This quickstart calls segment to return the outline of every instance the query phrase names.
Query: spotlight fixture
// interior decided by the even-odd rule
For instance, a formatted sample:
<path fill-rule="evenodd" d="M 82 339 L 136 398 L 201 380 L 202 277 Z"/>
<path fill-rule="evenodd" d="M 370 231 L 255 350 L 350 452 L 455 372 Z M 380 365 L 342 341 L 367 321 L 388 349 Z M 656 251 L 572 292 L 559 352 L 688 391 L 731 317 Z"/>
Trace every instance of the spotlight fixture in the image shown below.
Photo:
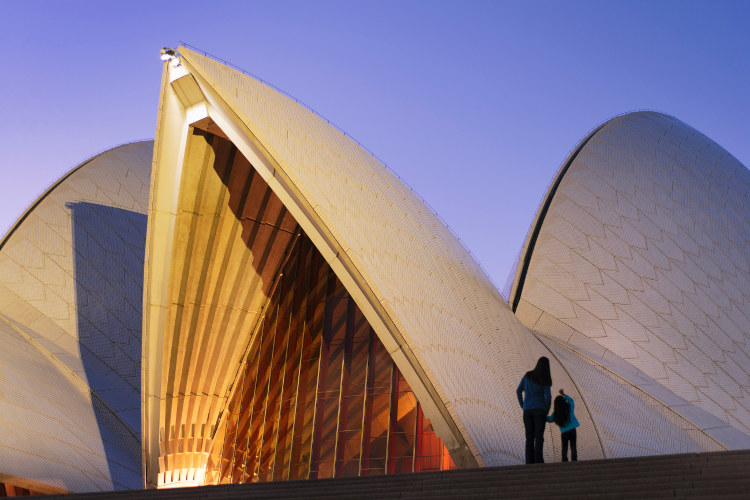
<path fill-rule="evenodd" d="M 166 61 L 176 57 L 175 51 L 173 49 L 166 47 L 161 48 L 161 53 L 160 57 L 162 61 Z"/>
<path fill-rule="evenodd" d="M 162 61 L 169 61 L 170 66 L 173 68 L 180 66 L 181 62 L 180 56 L 173 49 L 166 47 L 161 48 L 161 53 L 160 57 Z"/>

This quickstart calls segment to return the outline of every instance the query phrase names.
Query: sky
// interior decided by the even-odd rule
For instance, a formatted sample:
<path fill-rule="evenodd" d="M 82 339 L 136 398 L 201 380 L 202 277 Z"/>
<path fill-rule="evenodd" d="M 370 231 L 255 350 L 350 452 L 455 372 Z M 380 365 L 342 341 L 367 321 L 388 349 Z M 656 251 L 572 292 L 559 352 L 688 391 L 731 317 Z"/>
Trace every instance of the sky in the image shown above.
<path fill-rule="evenodd" d="M 477 258 L 499 288 L 503 288 L 548 185 L 572 148 L 593 128 L 618 114 L 651 109 L 672 115 L 713 139 L 746 166 L 750 167 L 750 2 L 725 0 L 578 1 L 574 0 L 481 1 L 295 0 L 255 1 L 78 1 L 0 0 L 0 207 L 0 234 L 5 232 L 47 187 L 69 170 L 99 152 L 123 143 L 154 137 L 161 76 L 160 48 L 185 42 L 240 67 L 296 97 L 367 147 L 429 204 Z"/>

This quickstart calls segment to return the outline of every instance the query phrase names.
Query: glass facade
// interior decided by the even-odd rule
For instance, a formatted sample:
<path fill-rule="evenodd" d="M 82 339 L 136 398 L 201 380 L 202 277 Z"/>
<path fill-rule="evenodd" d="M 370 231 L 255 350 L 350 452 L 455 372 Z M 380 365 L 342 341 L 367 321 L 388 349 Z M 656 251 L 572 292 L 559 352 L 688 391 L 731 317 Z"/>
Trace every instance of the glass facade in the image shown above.
<path fill-rule="evenodd" d="M 6 483 L 0 482 L 0 497 L 7 497 L 30 496 L 42 495 L 45 494 L 36 491 Z"/>
<path fill-rule="evenodd" d="M 207 482 L 232 483 L 296 479 L 343 477 L 448 469 L 455 467 L 442 441 L 437 438 L 406 381 L 358 307 L 310 240 L 300 233 L 294 242 L 273 288 L 231 396 L 223 425 L 215 437 L 207 472 Z"/>

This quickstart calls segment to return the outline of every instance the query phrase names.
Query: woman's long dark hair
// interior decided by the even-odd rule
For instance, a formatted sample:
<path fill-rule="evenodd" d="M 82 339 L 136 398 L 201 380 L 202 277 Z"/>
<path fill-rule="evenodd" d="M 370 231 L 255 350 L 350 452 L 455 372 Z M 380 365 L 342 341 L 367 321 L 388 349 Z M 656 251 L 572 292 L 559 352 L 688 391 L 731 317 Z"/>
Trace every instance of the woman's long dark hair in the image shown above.
<path fill-rule="evenodd" d="M 537 385 L 546 386 L 551 386 L 552 384 L 549 361 L 547 357 L 543 356 L 539 358 L 535 367 L 532 371 L 527 372 L 525 376 Z"/>
<path fill-rule="evenodd" d="M 565 397 L 561 395 L 555 398 L 554 403 L 554 422 L 559 426 L 564 426 L 568 421 L 570 417 L 570 406 Z"/>

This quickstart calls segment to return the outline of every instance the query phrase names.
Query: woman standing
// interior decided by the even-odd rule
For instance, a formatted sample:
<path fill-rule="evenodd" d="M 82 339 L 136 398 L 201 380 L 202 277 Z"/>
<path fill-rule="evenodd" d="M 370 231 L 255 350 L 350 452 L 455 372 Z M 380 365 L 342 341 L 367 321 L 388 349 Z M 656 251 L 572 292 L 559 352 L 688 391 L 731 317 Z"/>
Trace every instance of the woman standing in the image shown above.
<path fill-rule="evenodd" d="M 523 418 L 526 439 L 525 452 L 527 464 L 538 463 L 543 463 L 543 446 L 544 440 L 543 435 L 546 424 L 546 418 L 551 405 L 551 393 L 550 386 L 552 385 L 549 361 L 545 356 L 539 358 L 534 369 L 526 373 L 522 379 L 517 389 L 517 395 L 519 404 L 523 410 Z"/>

